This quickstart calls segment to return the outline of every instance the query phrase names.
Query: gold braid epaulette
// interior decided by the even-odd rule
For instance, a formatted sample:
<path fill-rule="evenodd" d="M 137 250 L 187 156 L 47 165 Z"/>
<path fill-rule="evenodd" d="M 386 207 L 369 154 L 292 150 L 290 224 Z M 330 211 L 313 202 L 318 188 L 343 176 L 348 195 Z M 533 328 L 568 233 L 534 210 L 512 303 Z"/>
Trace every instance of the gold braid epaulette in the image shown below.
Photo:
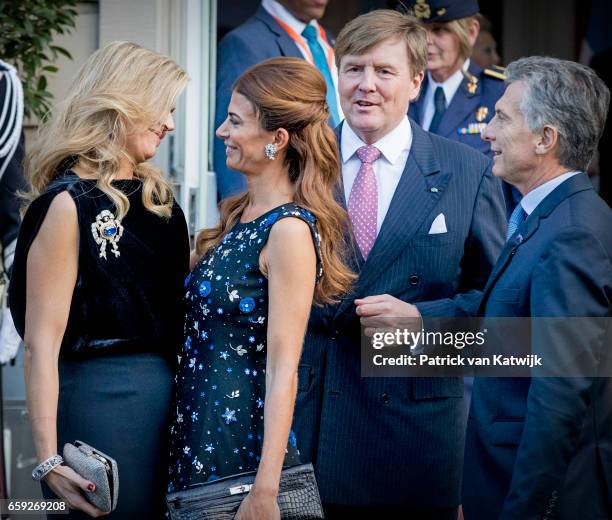
<path fill-rule="evenodd" d="M 506 79 L 505 71 L 505 67 L 504 67 L 493 65 L 489 67 L 488 67 L 483 70 L 484 74 L 491 77 L 502 80 Z"/>

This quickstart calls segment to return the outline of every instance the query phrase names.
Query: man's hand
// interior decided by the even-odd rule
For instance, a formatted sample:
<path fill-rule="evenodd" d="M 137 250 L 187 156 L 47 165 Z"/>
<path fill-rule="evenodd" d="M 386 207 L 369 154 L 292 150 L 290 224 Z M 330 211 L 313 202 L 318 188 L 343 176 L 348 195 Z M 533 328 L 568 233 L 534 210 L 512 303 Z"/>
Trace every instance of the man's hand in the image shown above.
<path fill-rule="evenodd" d="M 356 299 L 354 302 L 356 306 L 356 312 L 360 319 L 361 324 L 365 327 L 365 335 L 370 336 L 374 333 L 375 329 L 382 329 L 389 330 L 399 328 L 414 328 L 407 324 L 414 325 L 415 330 L 420 330 L 421 326 L 421 316 L 416 306 L 398 299 L 387 294 L 380 295 L 368 296 L 362 299 Z"/>
<path fill-rule="evenodd" d="M 361 318 L 374 317 L 387 317 L 420 318 L 421 316 L 416 306 L 398 299 L 387 294 L 380 295 L 368 296 L 362 299 L 356 299 L 354 302 L 357 307 L 356 312 Z"/>

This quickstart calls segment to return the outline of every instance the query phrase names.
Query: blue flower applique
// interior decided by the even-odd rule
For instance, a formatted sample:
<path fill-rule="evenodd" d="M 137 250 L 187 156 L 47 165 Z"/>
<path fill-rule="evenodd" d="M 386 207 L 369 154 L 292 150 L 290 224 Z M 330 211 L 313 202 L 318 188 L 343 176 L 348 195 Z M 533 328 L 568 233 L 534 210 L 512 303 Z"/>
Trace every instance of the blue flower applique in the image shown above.
<path fill-rule="evenodd" d="M 264 219 L 262 221 L 259 226 L 265 227 L 270 226 L 276 222 L 278 220 L 279 214 L 280 213 L 276 212 L 269 215 Z"/>
<path fill-rule="evenodd" d="M 202 282 L 201 282 L 199 286 L 199 293 L 201 297 L 205 297 L 209 295 L 211 291 L 211 282 L 206 280 Z"/>
<path fill-rule="evenodd" d="M 291 430 L 289 436 L 289 442 L 292 447 L 296 447 L 297 445 L 296 436 L 293 430 Z"/>
<path fill-rule="evenodd" d="M 255 303 L 254 299 L 250 297 L 247 297 L 240 300 L 239 307 L 240 311 L 246 314 L 252 312 L 255 308 Z"/>

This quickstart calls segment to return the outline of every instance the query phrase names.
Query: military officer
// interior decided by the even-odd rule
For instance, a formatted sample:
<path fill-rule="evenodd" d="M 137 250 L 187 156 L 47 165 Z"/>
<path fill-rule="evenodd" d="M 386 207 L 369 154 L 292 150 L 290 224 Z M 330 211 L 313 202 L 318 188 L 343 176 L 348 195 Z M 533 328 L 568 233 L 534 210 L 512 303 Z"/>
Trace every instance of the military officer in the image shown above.
<path fill-rule="evenodd" d="M 496 103 L 505 90 L 504 79 L 504 67 L 494 66 L 482 69 L 470 57 L 481 27 L 476 16 L 479 10 L 478 0 L 411 0 L 412 14 L 424 23 L 428 32 L 428 61 L 419 99 L 410 105 L 409 116 L 428 131 L 465 144 L 478 150 L 488 156 L 492 156 L 489 143 L 481 139 L 482 132 L 494 115 Z M 508 214 L 512 211 L 518 199 L 509 184 L 504 189 Z"/>

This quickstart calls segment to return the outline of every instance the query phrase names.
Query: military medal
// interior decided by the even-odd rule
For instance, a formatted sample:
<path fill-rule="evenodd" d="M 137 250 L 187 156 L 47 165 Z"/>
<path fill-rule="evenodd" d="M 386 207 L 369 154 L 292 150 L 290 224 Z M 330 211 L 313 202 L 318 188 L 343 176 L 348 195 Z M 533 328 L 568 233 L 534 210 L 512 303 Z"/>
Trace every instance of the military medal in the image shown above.
<path fill-rule="evenodd" d="M 486 123 L 469 123 L 468 127 L 458 128 L 458 135 L 466 135 L 479 134 L 483 132 L 487 125 Z"/>
<path fill-rule="evenodd" d="M 112 248 L 111 251 L 117 258 L 121 255 L 117 244 L 123 233 L 123 227 L 120 222 L 120 220 L 115 218 L 113 214 L 108 210 L 104 210 L 96 216 L 96 220 L 91 225 L 91 229 L 94 240 L 100 247 L 99 257 L 107 260 L 106 251 L 107 243 L 110 243 Z"/>
<path fill-rule="evenodd" d="M 477 122 L 483 122 L 486 118 L 488 114 L 488 107 L 484 106 L 481 106 L 476 110 L 475 115 Z"/>
<path fill-rule="evenodd" d="M 461 69 L 463 75 L 467 81 L 467 83 L 465 87 L 468 93 L 472 95 L 476 93 L 478 86 L 478 78 L 467 70 Z"/>
<path fill-rule="evenodd" d="M 467 85 L 467 89 L 470 94 L 475 94 L 477 89 L 478 84 L 476 78 L 472 76 L 472 78 L 470 78 L 470 80 Z"/>

